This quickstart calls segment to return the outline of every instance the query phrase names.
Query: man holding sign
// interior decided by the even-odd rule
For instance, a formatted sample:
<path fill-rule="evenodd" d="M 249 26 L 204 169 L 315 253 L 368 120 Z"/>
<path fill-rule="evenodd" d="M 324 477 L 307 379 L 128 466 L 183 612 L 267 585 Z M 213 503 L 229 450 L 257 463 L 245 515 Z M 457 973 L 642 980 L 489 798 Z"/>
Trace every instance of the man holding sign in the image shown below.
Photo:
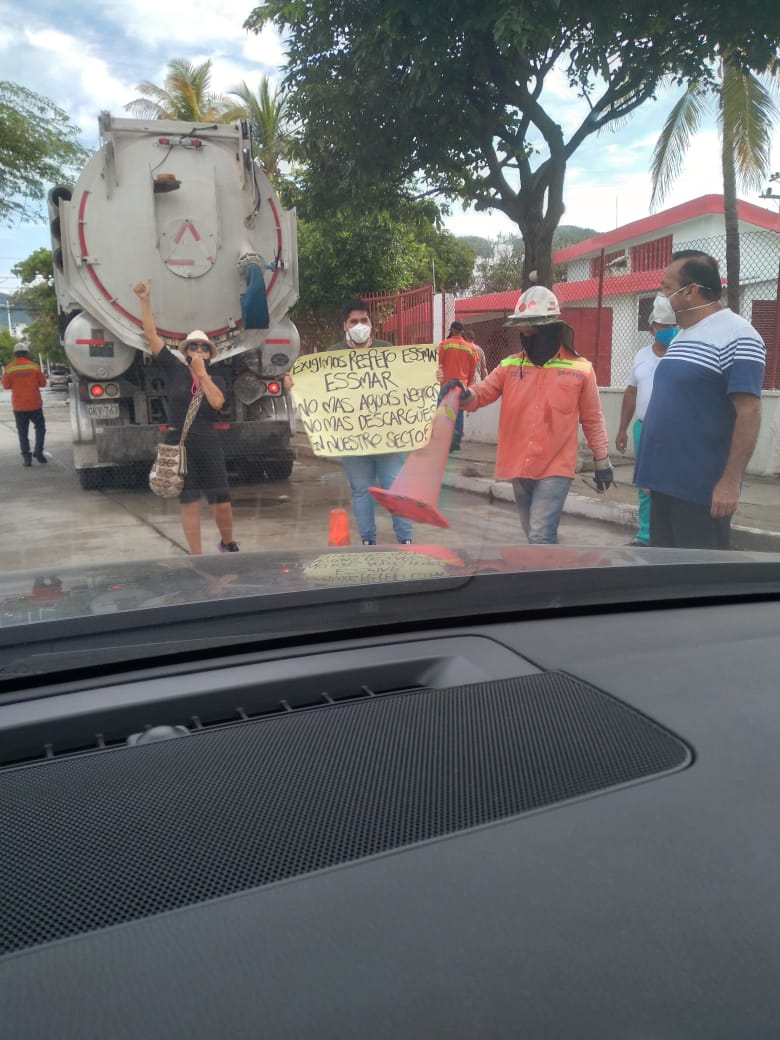
<path fill-rule="evenodd" d="M 349 300 L 342 311 L 344 340 L 321 352 L 300 357 L 293 368 L 294 378 L 285 375 L 285 387 L 291 390 L 315 455 L 339 458 L 349 481 L 355 518 L 363 544 L 376 545 L 375 501 L 368 489 L 376 486 L 389 490 L 403 465 L 408 451 L 423 446 L 428 440 L 437 399 L 436 370 L 436 348 L 432 345 L 398 347 L 373 339 L 371 318 L 365 300 Z M 397 543 L 411 544 L 413 524 L 407 519 L 393 515 L 392 522 Z"/>

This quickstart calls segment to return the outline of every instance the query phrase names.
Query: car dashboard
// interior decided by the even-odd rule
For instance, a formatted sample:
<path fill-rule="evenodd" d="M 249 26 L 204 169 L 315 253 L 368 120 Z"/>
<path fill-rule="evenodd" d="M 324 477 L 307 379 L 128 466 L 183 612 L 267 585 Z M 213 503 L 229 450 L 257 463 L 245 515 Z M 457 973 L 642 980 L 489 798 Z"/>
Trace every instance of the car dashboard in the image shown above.
<path fill-rule="evenodd" d="M 777 1036 L 780 909 L 774 868 L 778 858 L 780 603 L 763 601 L 605 610 L 545 618 L 474 623 L 310 641 L 296 649 L 247 652 L 186 668 L 157 667 L 0 703 L 0 811 L 4 838 L 0 877 L 0 990 L 7 1037 L 400 1037 L 764 1037 Z"/>

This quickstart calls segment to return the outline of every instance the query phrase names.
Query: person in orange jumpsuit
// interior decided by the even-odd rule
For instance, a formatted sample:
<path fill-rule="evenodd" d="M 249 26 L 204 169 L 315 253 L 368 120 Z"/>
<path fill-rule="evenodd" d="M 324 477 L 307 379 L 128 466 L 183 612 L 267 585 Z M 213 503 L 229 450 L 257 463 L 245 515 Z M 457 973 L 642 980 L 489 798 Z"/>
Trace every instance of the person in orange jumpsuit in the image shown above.
<path fill-rule="evenodd" d="M 469 385 L 475 381 L 477 366 L 477 354 L 470 340 L 466 337 L 463 325 L 458 321 L 452 321 L 447 338 L 440 343 L 438 349 L 438 378 L 442 385 L 453 380 Z M 464 426 L 463 412 L 459 411 L 456 419 L 450 451 L 460 450 Z M 443 390 L 439 397 L 439 403 L 443 396 Z"/>
<path fill-rule="evenodd" d="M 2 387 L 11 390 L 12 405 L 24 467 L 31 467 L 33 454 L 39 463 L 49 462 L 44 454 L 45 424 L 42 397 L 39 389 L 46 386 L 46 378 L 38 364 L 30 357 L 28 344 L 23 339 L 14 346 L 14 358 L 5 368 L 2 378 Z M 35 439 L 34 451 L 31 451 L 29 439 L 29 423 L 34 425 Z"/>
<path fill-rule="evenodd" d="M 499 422 L 495 478 L 511 480 L 515 499 L 529 544 L 557 544 L 560 517 L 576 469 L 578 453 L 578 429 L 580 424 L 594 457 L 595 482 L 600 493 L 606 491 L 613 482 L 613 472 L 608 455 L 608 437 L 592 363 L 575 353 L 572 328 L 561 320 L 559 302 L 550 290 L 537 285 L 523 293 L 506 325 L 517 327 L 523 338 L 523 351 L 504 359 L 483 381 L 461 389 L 460 407 L 471 412 L 502 398 Z M 449 391 L 457 382 L 453 381 L 441 389 Z"/>

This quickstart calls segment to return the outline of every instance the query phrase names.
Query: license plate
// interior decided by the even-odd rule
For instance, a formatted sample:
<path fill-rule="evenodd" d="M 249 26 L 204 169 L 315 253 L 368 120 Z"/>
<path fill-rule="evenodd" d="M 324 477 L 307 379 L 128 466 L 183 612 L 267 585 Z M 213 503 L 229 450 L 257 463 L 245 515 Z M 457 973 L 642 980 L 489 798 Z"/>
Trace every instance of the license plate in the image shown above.
<path fill-rule="evenodd" d="M 119 402 L 107 402 L 105 403 L 91 403 L 87 405 L 87 413 L 90 418 L 111 419 L 119 417 Z"/>

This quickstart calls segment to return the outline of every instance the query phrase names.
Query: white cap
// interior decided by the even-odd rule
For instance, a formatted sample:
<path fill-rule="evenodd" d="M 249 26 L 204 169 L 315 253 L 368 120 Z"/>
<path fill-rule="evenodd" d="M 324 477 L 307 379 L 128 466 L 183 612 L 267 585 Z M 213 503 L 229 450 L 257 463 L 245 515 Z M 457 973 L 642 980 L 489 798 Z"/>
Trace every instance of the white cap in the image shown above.
<path fill-rule="evenodd" d="M 665 295 L 659 293 L 655 298 L 654 303 L 649 319 L 649 324 L 672 325 L 676 325 L 677 321 L 675 313 L 669 300 Z"/>

